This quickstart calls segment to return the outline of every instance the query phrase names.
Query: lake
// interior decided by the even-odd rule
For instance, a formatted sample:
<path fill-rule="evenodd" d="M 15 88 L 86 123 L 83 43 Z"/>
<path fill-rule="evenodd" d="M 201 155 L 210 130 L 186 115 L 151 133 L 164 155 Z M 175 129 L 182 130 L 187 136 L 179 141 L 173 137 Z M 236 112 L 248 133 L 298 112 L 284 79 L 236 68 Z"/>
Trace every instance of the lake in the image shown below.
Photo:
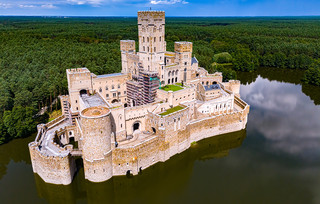
<path fill-rule="evenodd" d="M 159 163 L 145 170 L 139 175 L 132 177 L 115 177 L 104 183 L 92 183 L 84 180 L 83 168 L 77 173 L 72 184 L 68 186 L 45 184 L 38 175 L 33 174 L 27 144 L 34 139 L 35 135 L 0 146 L 0 203 L 149 203 L 277 203 L 320 203 L 320 88 L 309 85 L 301 85 L 299 80 L 304 73 L 297 71 L 262 68 L 255 72 L 249 73 L 238 73 L 238 78 L 241 82 L 241 96 L 251 107 L 246 130 L 207 139 L 192 145 L 190 149 L 172 158 L 164 163 Z"/>

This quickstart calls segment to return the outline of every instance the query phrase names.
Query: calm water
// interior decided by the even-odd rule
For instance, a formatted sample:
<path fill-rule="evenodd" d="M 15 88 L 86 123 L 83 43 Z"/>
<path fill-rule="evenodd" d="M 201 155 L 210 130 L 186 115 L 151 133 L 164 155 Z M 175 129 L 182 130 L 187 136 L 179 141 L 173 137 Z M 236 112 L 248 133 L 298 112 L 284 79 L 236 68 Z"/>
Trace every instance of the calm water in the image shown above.
<path fill-rule="evenodd" d="M 36 175 L 32 173 L 31 165 L 27 145 L 34 137 L 14 141 L 0 147 L 0 203 L 247 203 L 320 203 L 320 88 L 298 84 L 302 73 L 292 72 L 288 70 L 279 71 L 272 69 L 262 69 L 253 73 L 239 74 L 238 78 L 242 81 L 241 92 L 242 98 L 252 106 L 246 130 L 230 134 L 215 137 L 199 142 L 187 151 L 170 159 L 169 161 L 155 165 L 132 178 L 122 177 L 115 177 L 107 182 L 96 184 L 84 180 L 83 169 L 79 171 L 71 185 L 65 186 L 46 184 Z"/>

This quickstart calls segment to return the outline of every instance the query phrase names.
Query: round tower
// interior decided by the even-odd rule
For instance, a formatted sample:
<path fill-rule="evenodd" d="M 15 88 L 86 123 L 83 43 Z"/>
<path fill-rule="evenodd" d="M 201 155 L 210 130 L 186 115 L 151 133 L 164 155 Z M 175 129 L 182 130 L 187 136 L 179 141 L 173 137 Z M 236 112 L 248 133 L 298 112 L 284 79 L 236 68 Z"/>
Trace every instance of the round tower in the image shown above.
<path fill-rule="evenodd" d="M 105 107 L 100 106 L 98 107 L 92 107 L 85 109 L 80 113 L 83 144 L 83 148 L 82 152 L 83 162 L 84 166 L 85 178 L 93 182 L 100 182 L 108 180 L 112 177 L 112 171 L 111 132 L 111 127 L 110 110 Z"/>

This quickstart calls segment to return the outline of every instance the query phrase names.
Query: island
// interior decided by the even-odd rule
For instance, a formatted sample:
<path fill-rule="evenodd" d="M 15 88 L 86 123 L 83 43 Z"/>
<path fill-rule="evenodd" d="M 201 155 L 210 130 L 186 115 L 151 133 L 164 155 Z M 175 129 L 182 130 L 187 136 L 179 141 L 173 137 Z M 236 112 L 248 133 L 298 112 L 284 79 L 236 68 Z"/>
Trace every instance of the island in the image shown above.
<path fill-rule="evenodd" d="M 165 37 L 165 11 L 138 11 L 139 52 L 136 52 L 136 45 L 134 40 L 122 40 L 120 44 L 122 63 L 122 73 L 99 75 L 92 73 L 86 68 L 66 69 L 69 95 L 60 96 L 62 115 L 46 124 L 39 124 L 36 138 L 29 146 L 33 170 L 47 183 L 67 185 L 71 183 L 77 170 L 75 159 L 80 157 L 83 163 L 85 178 L 92 182 L 103 182 L 115 176 L 131 174 L 135 175 L 158 162 L 164 162 L 173 156 L 186 150 L 194 143 L 200 140 L 217 135 L 238 131 L 246 128 L 249 105 L 240 98 L 240 81 L 232 80 L 224 83 L 222 73 L 209 74 L 207 70 L 199 66 L 197 58 L 192 55 L 193 46 L 192 42 L 175 42 L 174 52 L 167 51 Z"/>

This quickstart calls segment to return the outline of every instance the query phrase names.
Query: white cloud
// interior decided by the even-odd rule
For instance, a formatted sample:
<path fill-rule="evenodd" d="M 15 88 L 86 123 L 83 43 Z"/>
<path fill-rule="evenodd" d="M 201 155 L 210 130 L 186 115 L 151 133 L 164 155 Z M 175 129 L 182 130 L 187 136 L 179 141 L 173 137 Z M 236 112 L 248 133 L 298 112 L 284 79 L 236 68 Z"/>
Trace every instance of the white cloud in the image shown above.
<path fill-rule="evenodd" d="M 42 7 L 40 8 L 50 9 L 54 9 L 59 7 L 52 5 L 54 4 L 45 4 L 40 6 Z"/>
<path fill-rule="evenodd" d="M 190 3 L 184 0 L 151 0 L 150 3 L 155 5 L 159 4 L 163 4 L 170 5 L 179 3 L 186 4 Z"/>
<path fill-rule="evenodd" d="M 35 5 L 21 4 L 17 6 L 20 8 L 35 8 L 36 6 Z"/>
<path fill-rule="evenodd" d="M 10 4 L 4 3 L 0 3 L 0 10 L 1 8 L 8 9 L 6 8 L 10 8 L 13 6 Z"/>
<path fill-rule="evenodd" d="M 72 4 L 82 5 L 87 4 L 93 5 L 97 6 L 102 4 L 102 3 L 106 1 L 103 0 L 68 0 L 66 1 Z"/>

